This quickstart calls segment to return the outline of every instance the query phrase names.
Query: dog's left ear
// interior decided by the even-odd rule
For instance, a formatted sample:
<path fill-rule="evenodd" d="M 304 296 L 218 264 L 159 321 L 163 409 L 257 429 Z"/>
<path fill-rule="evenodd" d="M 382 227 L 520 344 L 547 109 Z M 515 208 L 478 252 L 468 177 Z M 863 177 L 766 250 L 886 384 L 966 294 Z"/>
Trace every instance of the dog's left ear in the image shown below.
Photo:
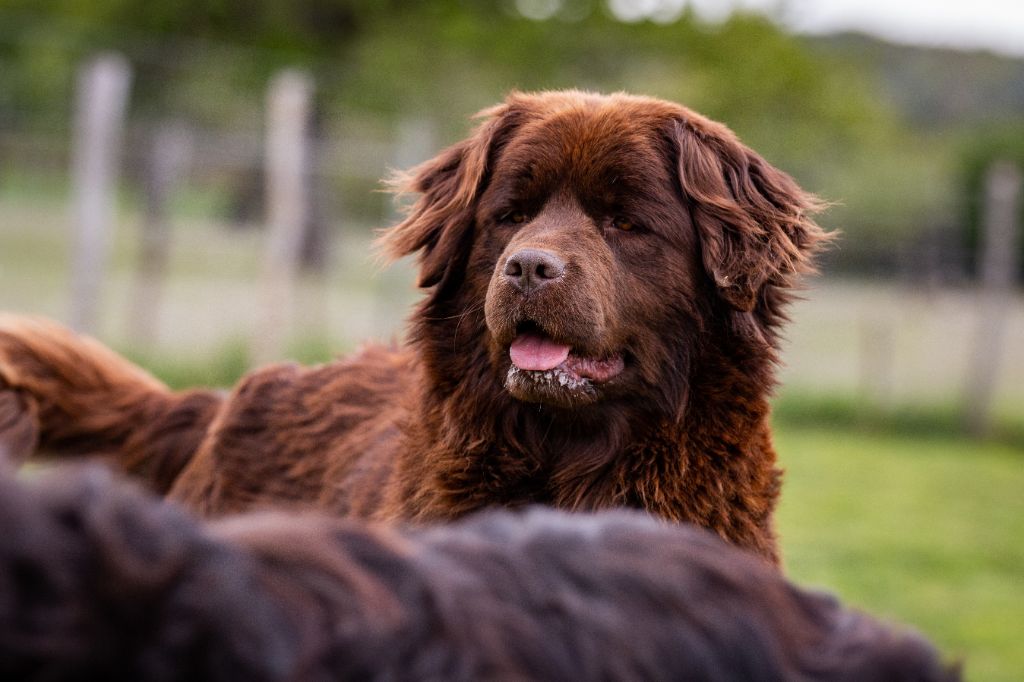
<path fill-rule="evenodd" d="M 678 146 L 678 171 L 683 195 L 689 204 L 700 239 L 704 266 L 716 285 L 721 297 L 739 311 L 753 311 L 766 286 L 789 288 L 797 275 L 813 271 L 812 257 L 830 237 L 811 218 L 823 205 L 814 196 L 804 191 L 785 173 L 775 168 L 746 146 L 726 127 L 702 118 L 674 122 L 674 136 Z"/>
<path fill-rule="evenodd" d="M 378 241 L 385 255 L 393 259 L 420 252 L 419 287 L 428 288 L 440 283 L 451 266 L 468 251 L 476 200 L 483 189 L 499 140 L 504 140 L 515 125 L 517 117 L 507 102 L 481 112 L 476 116 L 484 120 L 470 137 L 444 150 L 434 158 L 408 171 L 396 174 L 388 183 L 391 190 L 399 194 L 415 191 L 421 195 L 401 222 L 385 231 Z"/>

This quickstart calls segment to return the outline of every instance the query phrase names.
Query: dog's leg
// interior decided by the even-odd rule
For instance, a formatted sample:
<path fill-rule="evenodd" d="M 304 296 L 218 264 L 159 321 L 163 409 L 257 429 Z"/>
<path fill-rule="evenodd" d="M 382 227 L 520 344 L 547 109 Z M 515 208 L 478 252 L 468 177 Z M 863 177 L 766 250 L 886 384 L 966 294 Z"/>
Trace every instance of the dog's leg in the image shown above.
<path fill-rule="evenodd" d="M 127 471 L 142 476 L 156 491 L 165 492 L 192 455 L 222 400 L 212 391 L 171 392 L 156 379 L 92 339 L 78 335 L 54 323 L 37 318 L 0 314 L 0 444 L 12 459 L 22 458 L 37 445 L 44 455 L 106 456 Z"/>

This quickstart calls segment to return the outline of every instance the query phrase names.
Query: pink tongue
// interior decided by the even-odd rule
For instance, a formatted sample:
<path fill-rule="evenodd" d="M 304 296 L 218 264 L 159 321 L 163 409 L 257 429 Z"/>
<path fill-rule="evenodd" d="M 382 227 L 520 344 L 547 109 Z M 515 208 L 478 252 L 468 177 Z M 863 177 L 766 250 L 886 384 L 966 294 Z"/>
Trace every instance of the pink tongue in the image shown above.
<path fill-rule="evenodd" d="M 571 351 L 569 346 L 556 343 L 549 338 L 535 333 L 526 332 L 519 335 L 512 343 L 510 349 L 510 356 L 513 364 L 521 370 L 542 371 L 553 369 L 565 361 Z"/>

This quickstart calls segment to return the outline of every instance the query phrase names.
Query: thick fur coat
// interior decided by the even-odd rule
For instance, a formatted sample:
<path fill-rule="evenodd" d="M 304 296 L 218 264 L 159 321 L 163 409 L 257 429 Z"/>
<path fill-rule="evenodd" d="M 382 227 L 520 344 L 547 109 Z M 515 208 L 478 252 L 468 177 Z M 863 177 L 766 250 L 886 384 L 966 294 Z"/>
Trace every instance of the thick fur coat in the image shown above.
<path fill-rule="evenodd" d="M 0 677 L 12 680 L 58 682 L 68 680 L 196 681 L 457 680 L 609 680 L 941 682 L 958 679 L 922 637 L 844 608 L 832 598 L 795 588 L 763 562 L 696 528 L 661 523 L 636 512 L 615 511 L 586 517 L 537 508 L 523 514 L 497 511 L 434 529 L 400 529 L 351 520 L 259 514 L 200 525 L 171 504 L 129 490 L 97 469 L 56 475 L 30 485 L 0 476 Z"/>
<path fill-rule="evenodd" d="M 382 235 L 383 249 L 392 257 L 417 254 L 424 297 L 411 316 L 406 344 L 398 349 L 370 346 L 352 357 L 319 367 L 277 365 L 254 371 L 227 395 L 205 390 L 175 393 L 103 347 L 44 321 L 13 317 L 0 318 L 0 433 L 15 449 L 105 455 L 198 513 L 217 515 L 263 506 L 312 507 L 369 519 L 448 520 L 484 507 L 540 503 L 571 511 L 629 507 L 712 529 L 725 538 L 777 562 L 778 554 L 772 516 L 781 483 L 768 420 L 779 332 L 790 292 L 827 236 L 811 219 L 819 204 L 784 174 L 737 140 L 729 129 L 677 104 L 623 94 L 604 96 L 572 91 L 514 95 L 483 114 L 474 134 L 397 180 L 397 187 L 420 194 L 405 220 Z"/>

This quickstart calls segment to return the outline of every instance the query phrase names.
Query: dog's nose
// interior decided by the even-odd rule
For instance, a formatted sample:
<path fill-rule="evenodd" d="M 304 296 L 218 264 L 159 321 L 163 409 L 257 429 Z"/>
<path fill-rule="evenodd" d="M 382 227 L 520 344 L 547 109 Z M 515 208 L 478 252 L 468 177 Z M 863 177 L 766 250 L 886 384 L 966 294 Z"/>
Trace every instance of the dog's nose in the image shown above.
<path fill-rule="evenodd" d="M 514 254 L 507 259 L 504 270 L 505 277 L 512 285 L 522 292 L 527 294 L 537 290 L 560 277 L 565 271 L 565 262 L 554 254 L 548 251 L 537 249 L 524 249 Z"/>

